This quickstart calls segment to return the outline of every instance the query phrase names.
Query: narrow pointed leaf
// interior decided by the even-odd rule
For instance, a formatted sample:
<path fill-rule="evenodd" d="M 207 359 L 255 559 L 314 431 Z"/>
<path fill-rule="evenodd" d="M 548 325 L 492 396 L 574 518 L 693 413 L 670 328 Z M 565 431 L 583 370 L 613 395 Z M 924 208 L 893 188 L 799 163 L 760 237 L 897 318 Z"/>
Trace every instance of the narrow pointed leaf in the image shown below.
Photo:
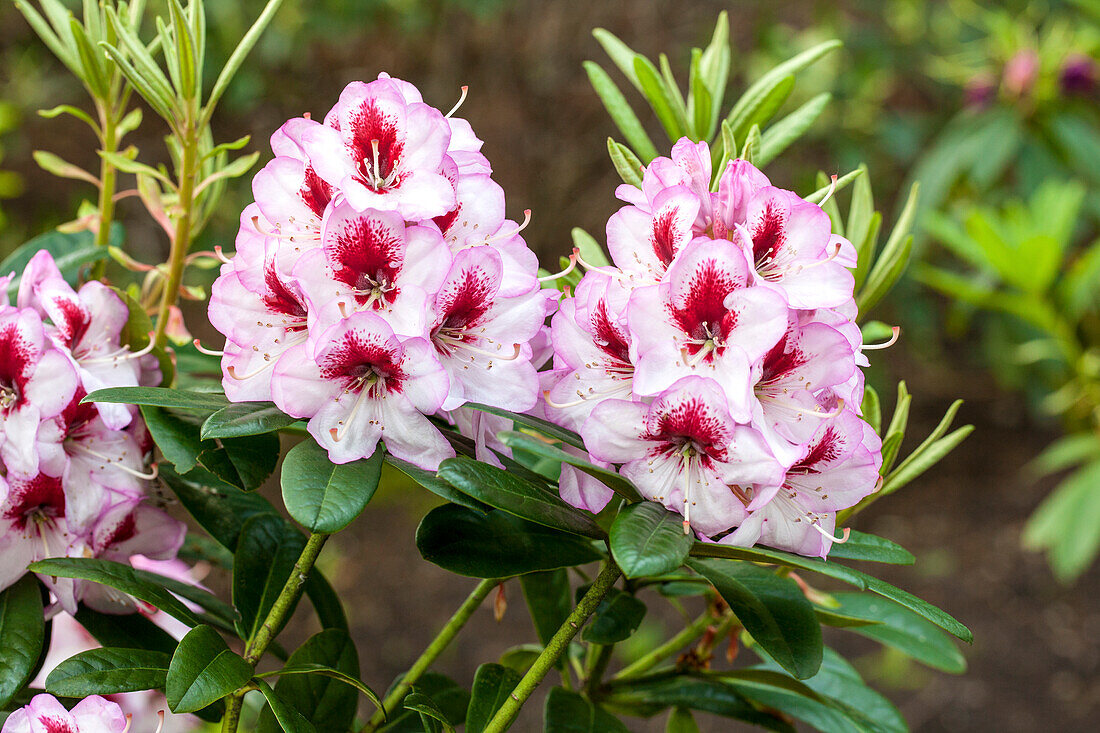
<path fill-rule="evenodd" d="M 603 69 L 592 61 L 585 61 L 584 66 L 590 82 L 613 121 L 623 135 L 627 142 L 641 158 L 647 162 L 658 156 L 657 150 L 635 113 L 619 89 Z"/>

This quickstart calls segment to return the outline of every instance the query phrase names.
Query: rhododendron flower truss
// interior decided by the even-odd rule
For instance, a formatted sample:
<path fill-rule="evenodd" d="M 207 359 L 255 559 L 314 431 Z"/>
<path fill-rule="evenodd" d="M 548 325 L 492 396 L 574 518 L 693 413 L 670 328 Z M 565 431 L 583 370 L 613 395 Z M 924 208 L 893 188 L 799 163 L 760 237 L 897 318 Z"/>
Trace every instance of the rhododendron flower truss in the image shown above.
<path fill-rule="evenodd" d="M 608 399 L 594 410 L 581 432 L 594 458 L 622 464 L 621 473 L 635 483 L 643 495 L 683 514 L 685 533 L 690 526 L 705 534 L 716 534 L 744 520 L 750 510 L 757 508 L 774 493 L 782 477 L 782 468 L 770 453 L 762 436 L 752 428 L 737 424 L 731 416 L 723 389 L 713 380 L 690 375 L 676 382 L 649 404 Z"/>
<path fill-rule="evenodd" d="M 337 464 L 372 456 L 379 440 L 384 439 L 389 453 L 422 467 L 434 470 L 442 460 L 455 454 L 447 441 L 425 416 L 441 409 L 448 392 L 448 376 L 434 356 L 435 348 L 422 337 L 400 341 L 383 318 L 361 311 L 328 327 L 317 336 L 315 350 L 308 344 L 301 344 L 288 351 L 277 365 L 273 379 L 273 397 L 278 406 L 292 416 L 309 419 L 308 430 Z"/>
<path fill-rule="evenodd" d="M 130 721 L 118 704 L 97 695 L 84 698 L 69 710 L 50 694 L 38 694 L 26 706 L 13 711 L 4 724 L 1 733 L 130 733 Z"/>

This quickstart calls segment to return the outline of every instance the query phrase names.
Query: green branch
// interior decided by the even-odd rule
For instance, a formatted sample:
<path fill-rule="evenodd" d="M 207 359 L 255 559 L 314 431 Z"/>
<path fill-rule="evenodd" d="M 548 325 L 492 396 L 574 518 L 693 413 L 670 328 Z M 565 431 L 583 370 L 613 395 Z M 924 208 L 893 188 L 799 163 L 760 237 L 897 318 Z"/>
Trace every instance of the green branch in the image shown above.
<path fill-rule="evenodd" d="M 609 559 L 592 585 L 562 625 L 554 635 L 484 730 L 483 733 L 502 733 L 507 730 L 523 705 L 564 652 L 580 629 L 594 612 L 603 598 L 612 587 L 622 572 L 614 562 Z"/>
<path fill-rule="evenodd" d="M 429 668 L 446 647 L 450 644 L 491 591 L 502 582 L 501 579 L 485 579 L 474 589 L 420 656 L 385 698 L 381 709 L 376 712 L 362 729 L 362 733 L 373 731 L 385 721 L 385 716 L 394 712 L 409 690 Z"/>

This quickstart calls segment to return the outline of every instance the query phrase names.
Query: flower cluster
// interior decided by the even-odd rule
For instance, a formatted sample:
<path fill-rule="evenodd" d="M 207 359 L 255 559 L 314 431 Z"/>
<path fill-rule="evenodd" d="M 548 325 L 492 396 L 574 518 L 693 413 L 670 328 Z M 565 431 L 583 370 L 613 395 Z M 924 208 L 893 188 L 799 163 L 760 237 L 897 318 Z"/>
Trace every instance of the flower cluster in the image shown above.
<path fill-rule="evenodd" d="M 285 413 L 309 420 L 309 431 L 338 464 L 369 456 L 383 437 L 389 453 L 431 470 L 455 452 L 428 417 L 436 414 L 461 426 L 480 424 L 455 412 L 467 402 L 480 402 L 519 412 L 534 407 L 539 390 L 531 343 L 543 327 L 549 302 L 537 279 L 537 260 L 518 233 L 523 227 L 505 219 L 505 200 L 468 122 L 426 105 L 414 85 L 382 75 L 374 82 L 349 84 L 322 123 L 306 117 L 289 120 L 270 140 L 275 158 L 253 178 L 254 201 L 242 214 L 235 255 L 224 267 L 211 293 L 210 320 L 227 339 L 223 354 L 223 386 L 231 401 L 273 400 Z"/>
<path fill-rule="evenodd" d="M 856 254 L 852 244 L 834 234 L 823 209 L 771 184 L 764 174 L 742 159 L 729 162 L 711 191 L 711 154 L 707 144 L 682 140 L 674 146 L 671 158 L 657 158 L 645 170 L 641 189 L 624 184 L 616 193 L 626 204 L 607 223 L 607 240 L 614 267 L 591 267 L 553 319 L 554 369 L 543 374 L 546 416 L 581 433 L 593 460 L 616 464 L 644 495 L 683 515 L 685 532 L 692 528 L 699 536 L 745 547 L 759 543 L 804 554 L 826 556 L 834 539 L 836 511 L 853 505 L 877 487 L 881 442 L 857 412 L 862 399 L 862 336 L 854 321 L 853 276 Z M 561 485 L 563 498 L 596 512 L 610 499 L 610 491 L 587 476 L 566 468 Z"/>
<path fill-rule="evenodd" d="M 51 556 L 101 557 L 124 562 L 137 553 L 156 559 L 172 559 L 183 540 L 184 526 L 146 502 L 145 484 L 154 475 L 146 472 L 145 455 L 152 446 L 135 408 L 123 405 L 81 403 L 86 394 L 104 387 L 159 383 L 159 364 L 148 348 L 132 352 L 120 339 L 130 314 L 122 298 L 100 282 L 89 282 L 75 292 L 65 281 L 49 253 L 43 250 L 34 255 L 21 278 L 16 305 L 0 303 L 0 502 L 0 589 L 8 587 L 24 574 L 29 563 Z M 100 610 L 117 610 L 130 599 L 118 598 L 104 586 L 42 575 L 61 607 L 73 613 L 80 599 Z M 0 286 L 6 291 L 9 275 Z"/>

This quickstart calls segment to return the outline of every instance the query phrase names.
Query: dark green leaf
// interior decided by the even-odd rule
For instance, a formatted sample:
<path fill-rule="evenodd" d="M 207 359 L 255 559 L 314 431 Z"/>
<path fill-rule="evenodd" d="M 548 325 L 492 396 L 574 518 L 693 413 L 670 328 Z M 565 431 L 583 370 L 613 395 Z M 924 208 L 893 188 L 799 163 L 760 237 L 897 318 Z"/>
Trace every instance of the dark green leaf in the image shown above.
<path fill-rule="evenodd" d="M 581 637 L 584 641 L 599 644 L 613 644 L 627 639 L 637 630 L 647 611 L 646 605 L 632 595 L 612 587 L 600 602 L 590 621 L 583 629 Z M 576 598 L 578 602 L 588 589 L 589 585 L 583 585 L 576 590 Z"/>
<path fill-rule="evenodd" d="M 867 574 L 832 562 L 827 562 L 814 558 L 808 558 L 765 548 L 742 548 L 706 543 L 697 543 L 692 550 L 692 555 L 698 557 L 714 557 L 747 560 L 753 562 L 774 563 L 815 572 L 844 581 L 860 589 L 866 589 L 895 601 L 919 614 L 964 641 L 973 642 L 973 635 L 966 627 L 942 610 L 906 592 Z"/>
<path fill-rule="evenodd" d="M 51 671 L 46 681 L 46 687 L 51 694 L 70 697 L 85 697 L 91 695 L 105 695 L 143 690 L 163 689 L 172 655 L 156 651 L 122 648 L 99 648 L 80 653 L 62 662 Z"/>
<path fill-rule="evenodd" d="M 201 452 L 198 457 L 198 463 L 224 482 L 250 492 L 260 487 L 273 471 L 278 461 L 280 450 L 279 437 L 274 434 L 263 434 L 236 438 L 219 439 L 220 446 Z"/>
<path fill-rule="evenodd" d="M 914 556 L 902 547 L 887 539 L 873 535 L 855 531 L 851 531 L 848 541 L 843 543 L 834 543 L 829 554 L 830 558 L 836 558 L 854 560 L 864 560 L 895 564 L 909 565 L 915 562 Z"/>
<path fill-rule="evenodd" d="M 557 496 L 542 488 L 494 466 L 462 456 L 443 461 L 437 474 L 457 489 L 478 500 L 526 520 L 564 531 L 601 539 L 606 535 L 589 514 L 568 505 Z"/>
<path fill-rule="evenodd" d="M 164 630 L 142 615 L 138 614 L 121 615 L 100 613 L 85 606 L 80 606 L 75 616 L 76 621 L 103 646 L 155 651 L 171 655 L 177 646 L 176 640 Z"/>
<path fill-rule="evenodd" d="M 748 563 L 716 560 L 689 560 L 688 566 L 711 581 L 746 630 L 781 666 L 799 679 L 811 677 L 820 667 L 823 646 L 820 627 L 812 607 L 796 583 L 791 578 L 782 578 L 767 570 Z"/>
<path fill-rule="evenodd" d="M 180 713 L 196 711 L 225 697 L 248 683 L 253 673 L 252 667 L 244 659 L 230 651 L 224 641 L 215 630 L 207 626 L 197 626 L 182 639 L 171 660 L 166 681 L 166 695 L 169 708 L 174 712 Z"/>
<path fill-rule="evenodd" d="M 405 696 L 403 703 L 404 709 L 418 713 L 426 731 L 446 731 L 450 733 L 454 733 L 455 728 L 447 719 L 445 715 L 429 696 L 414 691 Z"/>
<path fill-rule="evenodd" d="M 321 731 L 347 730 L 354 720 L 358 699 L 356 689 L 345 683 L 323 675 L 292 675 L 280 676 L 275 688 L 280 698 L 292 706 Z M 291 669 L 312 663 L 335 669 L 357 680 L 360 672 L 358 654 L 347 632 L 341 629 L 326 629 L 310 638 L 290 656 L 285 665 Z M 266 710 L 261 717 L 271 714 Z"/>
<path fill-rule="evenodd" d="M 529 415 L 521 414 L 482 404 L 469 402 L 464 405 L 465 407 L 511 419 L 516 423 L 540 432 L 553 439 L 583 450 L 585 446 L 580 436 L 576 433 L 543 419 Z"/>
<path fill-rule="evenodd" d="M 879 621 L 868 620 L 838 613 L 831 609 L 815 605 L 814 608 L 815 614 L 821 624 L 841 628 L 849 628 L 876 624 Z"/>
<path fill-rule="evenodd" d="M 614 708 L 634 709 L 638 714 L 653 715 L 669 707 L 683 707 L 741 720 L 775 731 L 794 733 L 794 728 L 780 718 L 760 711 L 733 687 L 716 679 L 680 676 L 651 681 L 633 681 L 627 686 L 617 687 L 607 699 L 608 707 Z"/>
<path fill-rule="evenodd" d="M 297 420 L 281 411 L 272 402 L 244 402 L 232 404 L 219 410 L 206 419 L 201 428 L 201 437 L 205 439 L 237 437 L 261 434 L 275 431 L 293 424 Z"/>
<path fill-rule="evenodd" d="M 516 672 L 496 663 L 488 663 L 480 665 L 475 674 L 471 695 L 471 699 L 466 718 L 466 733 L 481 733 L 509 696 L 520 680 L 520 675 Z"/>
<path fill-rule="evenodd" d="M 412 688 L 414 692 L 429 697 L 438 709 L 442 711 L 452 725 L 461 725 L 465 719 L 471 695 L 451 679 L 438 673 L 428 672 L 423 675 Z M 379 729 L 379 733 L 423 733 L 424 729 L 417 713 L 399 707 L 391 712 L 390 721 Z"/>
<path fill-rule="evenodd" d="M 305 538 L 280 516 L 261 514 L 245 521 L 234 557 L 233 588 L 233 602 L 241 616 L 240 628 L 243 638 L 251 638 L 262 623 L 293 572 L 295 564 L 305 546 Z M 292 610 L 285 617 L 289 620 Z"/>
<path fill-rule="evenodd" d="M 626 726 L 616 718 L 579 695 L 559 687 L 551 688 L 547 697 L 544 712 L 544 733 L 628 733 Z"/>
<path fill-rule="evenodd" d="M 680 516 L 670 512 L 659 504 L 647 501 L 624 507 L 616 517 L 610 531 L 610 547 L 615 560 L 628 578 L 636 578 L 649 575 L 659 575 L 671 572 L 680 567 L 687 558 L 693 542 L 693 536 L 684 532 Z"/>
<path fill-rule="evenodd" d="M 201 441 L 199 437 L 199 426 L 196 422 L 162 408 L 153 406 L 141 405 L 140 410 L 150 434 L 165 459 L 174 465 L 178 472 L 187 473 L 197 465 L 199 454 L 215 447 L 212 441 Z"/>
<path fill-rule="evenodd" d="M 34 675 L 36 666 L 44 646 L 45 630 L 42 593 L 38 582 L 32 574 L 26 574 L 17 582 L 0 593 L 0 647 L 3 651 L 0 655 L 0 709 L 6 706 L 8 702 Z"/>
<path fill-rule="evenodd" d="M 493 509 L 486 516 L 456 505 L 444 505 L 434 509 L 425 516 L 417 530 L 416 537 L 417 546 L 423 558 L 457 574 L 485 578 L 507 577 L 531 572 L 570 567 L 599 559 L 602 555 L 589 541 L 522 520 L 505 512 Z"/>
<path fill-rule="evenodd" d="M 557 630 L 566 620 L 572 608 L 568 570 L 560 569 L 522 575 L 519 580 L 538 638 L 543 645 L 547 644 Z"/>
<path fill-rule="evenodd" d="M 418 484 L 444 499 L 482 514 L 487 513 L 491 508 L 459 491 L 434 473 L 420 468 L 386 453 L 384 460 L 410 478 Z"/>
<path fill-rule="evenodd" d="M 966 660 L 949 637 L 936 626 L 919 615 L 891 601 L 864 593 L 845 592 L 832 594 L 834 598 L 841 603 L 838 613 L 881 623 L 853 628 L 854 632 L 895 648 L 931 667 L 955 674 L 962 674 L 966 669 Z"/>
<path fill-rule="evenodd" d="M 84 398 L 83 402 L 95 402 L 133 404 L 211 412 L 222 409 L 228 405 L 228 401 L 222 394 L 201 392 L 190 392 L 160 387 L 113 387 L 98 390 Z"/>
<path fill-rule="evenodd" d="M 263 679 L 256 679 L 255 683 L 267 701 L 268 707 L 281 729 L 287 733 L 314 733 L 316 729 L 295 707 L 285 701 Z"/>
<path fill-rule="evenodd" d="M 314 533 L 332 534 L 345 528 L 361 513 L 374 494 L 379 482 L 384 452 L 380 445 L 370 458 L 343 464 L 334 464 L 328 459 L 327 451 L 311 439 L 306 439 L 288 452 L 284 460 L 281 476 L 282 493 L 285 506 L 295 520 Z"/>
<path fill-rule="evenodd" d="M 525 434 L 514 431 L 501 431 L 497 436 L 504 444 L 514 449 L 518 448 L 557 463 L 562 462 L 578 468 L 599 480 L 628 501 L 636 502 L 642 499 L 637 489 L 628 479 L 613 471 L 599 467 L 580 457 L 571 454 L 556 446 L 551 445 Z"/>
<path fill-rule="evenodd" d="M 29 566 L 32 571 L 51 576 L 82 579 L 106 585 L 152 605 L 190 627 L 199 623 L 192 612 L 172 594 L 153 583 L 141 578 L 130 565 L 103 559 L 78 557 L 80 558 L 53 558 L 40 561 Z"/>
<path fill-rule="evenodd" d="M 680 707 L 672 708 L 666 726 L 665 733 L 699 733 L 699 729 L 689 709 Z"/>

